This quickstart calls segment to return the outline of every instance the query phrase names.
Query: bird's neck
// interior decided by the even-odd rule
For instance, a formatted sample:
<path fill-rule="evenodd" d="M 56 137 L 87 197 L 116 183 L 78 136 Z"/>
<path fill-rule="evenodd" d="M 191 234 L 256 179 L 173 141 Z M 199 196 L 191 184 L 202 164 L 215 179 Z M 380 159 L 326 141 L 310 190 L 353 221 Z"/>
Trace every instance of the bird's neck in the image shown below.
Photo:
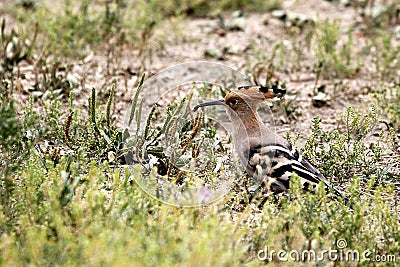
<path fill-rule="evenodd" d="M 245 139 L 253 138 L 259 138 L 260 140 L 266 135 L 267 130 L 261 119 L 256 111 L 249 111 L 244 114 L 237 114 L 236 120 L 233 120 L 234 124 L 235 132 L 234 134 L 238 141 Z"/>
<path fill-rule="evenodd" d="M 246 130 L 247 135 L 250 137 L 256 137 L 254 138 L 261 137 L 264 133 L 265 135 L 266 128 L 257 113 L 253 114 L 250 115 L 252 116 L 248 116 L 244 121 L 244 127 Z"/>

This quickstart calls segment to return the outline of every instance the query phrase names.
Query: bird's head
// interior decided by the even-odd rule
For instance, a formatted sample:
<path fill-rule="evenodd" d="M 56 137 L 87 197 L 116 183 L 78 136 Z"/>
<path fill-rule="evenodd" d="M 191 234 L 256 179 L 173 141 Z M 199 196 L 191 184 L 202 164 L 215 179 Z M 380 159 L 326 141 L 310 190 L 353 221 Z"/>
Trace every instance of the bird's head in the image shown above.
<path fill-rule="evenodd" d="M 281 89 L 276 86 L 269 87 L 249 86 L 242 86 L 229 92 L 224 99 L 207 102 L 195 106 L 193 110 L 195 111 L 202 107 L 214 105 L 222 105 L 226 107 L 233 126 L 233 134 L 237 151 L 249 151 L 249 148 L 258 144 L 265 142 L 275 142 L 275 136 L 268 134 L 271 130 L 266 128 L 257 111 L 259 104 L 266 102 L 266 103 L 270 103 L 277 98 L 281 98 L 285 95 L 286 91 L 285 89 Z M 241 155 L 241 160 L 245 163 L 248 156 L 246 153 Z"/>
<path fill-rule="evenodd" d="M 195 106 L 193 110 L 196 111 L 198 108 L 207 106 L 216 105 L 222 105 L 227 107 L 229 112 L 237 115 L 240 117 L 242 117 L 256 112 L 258 105 L 264 101 L 271 102 L 276 99 L 282 98 L 285 94 L 287 90 L 274 87 L 246 86 L 241 86 L 236 89 L 231 91 L 226 95 L 224 99 L 207 102 Z"/>

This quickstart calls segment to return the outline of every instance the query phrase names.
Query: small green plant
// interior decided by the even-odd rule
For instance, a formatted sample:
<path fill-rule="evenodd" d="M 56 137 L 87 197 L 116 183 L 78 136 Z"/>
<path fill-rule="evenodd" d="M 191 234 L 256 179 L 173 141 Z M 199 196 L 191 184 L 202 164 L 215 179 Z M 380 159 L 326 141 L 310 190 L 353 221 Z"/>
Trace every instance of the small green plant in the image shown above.
<path fill-rule="evenodd" d="M 31 40 L 24 37 L 20 34 L 13 28 L 10 33 L 6 33 L 6 20 L 3 18 L 1 22 L 0 43 L 0 93 L 4 99 L 2 100 L 6 100 L 12 93 L 15 89 L 15 79 L 18 78 L 19 72 L 15 73 L 15 69 L 22 61 L 31 59 L 38 31 L 38 27 L 35 23 L 34 31 L 32 36 L 30 36 Z"/>
<path fill-rule="evenodd" d="M 30 147 L 22 140 L 27 137 L 23 135 L 28 133 L 24 132 L 24 124 L 20 120 L 17 115 L 14 105 L 14 101 L 6 102 L 3 99 L 0 106 L 0 118 L 1 122 L 0 126 L 1 140 L 0 146 L 1 160 L 1 167 L 0 171 L 1 175 L 7 175 L 11 172 L 15 171 L 20 163 L 25 160 L 29 153 Z"/>
<path fill-rule="evenodd" d="M 5 73 L 12 73 L 13 69 L 22 61 L 30 58 L 32 54 L 32 50 L 35 43 L 38 31 L 38 26 L 39 25 L 35 24 L 33 34 L 31 37 L 31 40 L 26 39 L 18 34 L 14 29 L 8 34 L 6 32 L 6 21 L 3 17 L 1 24 L 1 33 L 0 62 L 0 78 L 5 77 Z"/>
<path fill-rule="evenodd" d="M 51 99 L 49 100 L 67 98 L 72 90 L 76 85 L 71 81 L 67 77 L 73 65 L 62 64 L 61 62 L 57 61 L 51 64 L 50 65 L 46 59 L 42 61 L 38 62 L 39 68 L 35 69 L 36 75 L 36 79 L 35 83 L 32 88 L 29 88 L 34 96 L 40 98 L 44 100 Z"/>
<path fill-rule="evenodd" d="M 375 70 L 378 77 L 382 80 L 390 80 L 394 76 L 395 76 L 400 66 L 400 47 L 395 45 L 392 36 L 392 34 L 386 31 L 382 31 L 372 38 L 370 45 L 366 47 L 372 57 L 372 61 L 375 66 Z"/>
<path fill-rule="evenodd" d="M 379 104 L 379 111 L 382 115 L 383 120 L 389 128 L 392 127 L 398 132 L 400 131 L 400 121 L 399 117 L 400 111 L 400 104 L 398 100 L 400 97 L 400 85 L 393 84 L 391 85 L 382 85 L 373 95 L 373 96 Z"/>
<path fill-rule="evenodd" d="M 338 21 L 330 22 L 326 20 L 317 24 L 314 35 L 314 40 L 316 59 L 316 71 L 318 77 L 327 78 L 343 78 L 350 77 L 356 74 L 359 68 L 359 59 L 356 50 L 354 49 L 353 32 L 349 31 L 346 42 L 340 45 L 339 41 L 340 35 L 340 27 Z"/>
<path fill-rule="evenodd" d="M 282 107 L 285 117 L 289 120 L 296 120 L 298 116 L 299 114 L 300 116 L 300 106 L 297 102 L 296 104 L 297 99 L 300 95 L 300 93 L 296 93 L 295 95 L 290 98 L 290 100 L 281 101 L 280 104 L 281 108 Z"/>
<path fill-rule="evenodd" d="M 395 0 L 391 0 L 383 2 L 379 2 L 368 0 L 369 1 L 358 2 L 356 1 L 352 4 L 355 6 L 355 10 L 360 14 L 364 25 L 363 32 L 368 35 L 373 35 L 377 33 L 381 29 L 386 29 L 394 25 L 398 22 L 398 15 L 399 9 L 398 5 Z"/>
<path fill-rule="evenodd" d="M 346 112 L 344 124 L 344 131 L 342 134 L 339 129 L 328 132 L 323 132 L 320 126 L 321 121 L 319 117 L 314 118 L 313 123 L 312 135 L 307 141 L 305 146 L 304 155 L 319 166 L 322 173 L 328 177 L 333 181 L 338 181 L 343 183 L 347 183 L 355 173 L 362 178 L 362 182 L 367 184 L 371 176 L 380 177 L 376 181 L 378 185 L 380 181 L 394 181 L 395 177 L 399 175 L 399 170 L 393 165 L 393 161 L 386 162 L 384 150 L 388 153 L 387 149 L 390 149 L 391 145 L 386 143 L 384 138 L 385 132 L 382 131 L 372 147 L 366 144 L 366 138 L 371 135 L 378 122 L 377 115 L 377 111 L 375 106 L 371 106 L 371 111 L 367 114 L 356 113 L 353 108 L 349 107 Z M 396 153 L 394 150 L 389 153 Z"/>

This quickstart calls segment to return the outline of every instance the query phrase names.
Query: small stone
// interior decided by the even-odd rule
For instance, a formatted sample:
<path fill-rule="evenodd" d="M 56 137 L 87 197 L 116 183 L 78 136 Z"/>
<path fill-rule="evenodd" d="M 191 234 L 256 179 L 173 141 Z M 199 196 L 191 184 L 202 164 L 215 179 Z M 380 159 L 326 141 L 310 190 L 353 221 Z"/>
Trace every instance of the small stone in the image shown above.
<path fill-rule="evenodd" d="M 14 59 L 14 50 L 15 52 L 14 44 L 13 42 L 9 42 L 6 47 L 6 54 L 5 52 L 6 58 L 11 60 Z"/>
<path fill-rule="evenodd" d="M 282 10 L 275 10 L 273 11 L 272 12 L 272 16 L 282 21 L 285 21 L 287 17 L 287 15 L 286 11 Z"/>
<path fill-rule="evenodd" d="M 38 98 L 42 97 L 43 93 L 42 91 L 33 91 L 32 94 L 34 97 L 34 98 Z"/>
<path fill-rule="evenodd" d="M 228 20 L 223 20 L 225 19 L 221 16 L 218 16 L 218 24 L 220 28 L 225 30 L 232 31 L 244 31 L 246 27 L 246 19 L 241 11 L 236 11 L 234 12 L 233 12 Z"/>
<path fill-rule="evenodd" d="M 343 6 L 347 7 L 351 6 L 351 0 L 340 0 L 340 4 Z"/>
<path fill-rule="evenodd" d="M 317 107 L 321 107 L 327 105 L 331 98 L 324 92 L 320 91 L 312 98 L 312 102 L 313 106 Z"/>
<path fill-rule="evenodd" d="M 399 40 L 400 40 L 400 25 L 397 25 L 394 29 L 394 34 L 396 39 Z"/>
<path fill-rule="evenodd" d="M 86 63 L 84 64 L 88 63 L 93 60 L 94 56 L 94 55 L 95 54 L 91 53 L 83 59 L 83 63 Z"/>
<path fill-rule="evenodd" d="M 364 14 L 368 16 L 373 18 L 377 18 L 385 12 L 387 11 L 387 7 L 384 6 L 379 4 L 377 4 L 373 6 L 364 10 Z"/>
<path fill-rule="evenodd" d="M 75 75 L 68 73 L 66 78 L 67 82 L 68 80 L 70 84 L 73 88 L 74 87 L 76 86 L 80 84 L 79 83 L 78 79 L 75 76 Z"/>
<path fill-rule="evenodd" d="M 231 31 L 244 31 L 246 27 L 246 18 L 244 17 L 239 17 L 234 19 L 227 25 L 227 29 Z"/>
<path fill-rule="evenodd" d="M 115 152 L 111 151 L 109 151 L 108 154 L 108 160 L 110 163 L 114 161 L 116 157 L 115 156 Z"/>
<path fill-rule="evenodd" d="M 207 58 L 208 57 L 214 58 L 219 60 L 223 60 L 225 59 L 225 55 L 227 51 L 227 49 L 225 48 L 223 49 L 209 49 L 205 50 L 204 54 Z"/>

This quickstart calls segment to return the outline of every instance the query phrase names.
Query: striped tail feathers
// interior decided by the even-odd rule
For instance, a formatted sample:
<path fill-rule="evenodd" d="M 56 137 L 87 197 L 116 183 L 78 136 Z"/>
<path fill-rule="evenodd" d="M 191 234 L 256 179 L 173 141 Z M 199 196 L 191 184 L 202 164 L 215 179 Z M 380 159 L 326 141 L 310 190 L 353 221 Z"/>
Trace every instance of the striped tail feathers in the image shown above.
<path fill-rule="evenodd" d="M 304 189 L 311 191 L 323 180 L 327 190 L 332 189 L 337 196 L 343 198 L 342 193 L 333 186 L 330 183 L 318 170 L 305 159 L 301 155 L 297 150 L 289 144 L 287 147 L 281 144 L 275 143 L 270 143 L 256 146 L 250 149 L 248 157 L 247 171 L 254 177 L 260 178 L 260 176 L 267 178 L 265 184 L 272 192 L 277 193 L 283 192 L 289 190 L 289 181 L 293 172 L 297 174 L 301 179 L 301 182 Z"/>

